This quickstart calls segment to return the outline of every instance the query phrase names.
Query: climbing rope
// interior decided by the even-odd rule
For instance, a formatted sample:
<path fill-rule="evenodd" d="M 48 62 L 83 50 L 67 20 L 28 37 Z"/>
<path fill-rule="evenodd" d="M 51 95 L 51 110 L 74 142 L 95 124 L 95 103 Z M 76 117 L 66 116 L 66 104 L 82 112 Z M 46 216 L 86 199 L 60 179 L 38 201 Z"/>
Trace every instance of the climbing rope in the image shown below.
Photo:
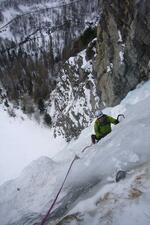
<path fill-rule="evenodd" d="M 91 144 L 87 146 L 84 148 L 83 148 L 82 152 L 86 151 L 85 150 L 93 145 L 93 143 L 91 143 Z"/>
<path fill-rule="evenodd" d="M 76 160 L 80 159 L 80 157 L 76 155 L 75 156 L 70 165 L 66 175 L 62 184 L 55 198 L 46 214 L 43 219 L 41 223 L 41 225 L 44 225 L 48 218 L 48 217 L 50 214 L 57 200 L 62 189 L 63 188 L 67 178 L 73 165 Z M 81 152 L 83 152 L 88 148 L 92 146 L 92 144 L 89 145 L 83 148 Z"/>
<path fill-rule="evenodd" d="M 55 204 L 62 189 L 65 183 L 68 176 L 73 165 L 75 161 L 79 159 L 79 156 L 75 155 L 75 156 L 71 163 L 66 175 L 62 184 L 56 196 L 49 209 L 47 213 L 43 219 L 41 223 L 41 225 L 44 225 L 47 220 L 47 219 L 53 208 Z"/>
<path fill-rule="evenodd" d="M 76 155 L 75 156 L 70 165 L 66 175 L 60 188 L 57 194 L 56 195 L 56 196 L 50 207 L 48 211 L 44 217 L 41 223 L 41 225 L 44 225 L 48 218 L 48 217 L 50 214 L 57 200 L 62 189 L 63 188 L 68 176 L 73 165 L 76 160 L 80 159 L 80 157 Z M 83 148 L 81 152 L 83 153 L 86 149 L 91 147 L 93 144 L 92 142 L 91 144 Z M 117 118 L 118 121 L 120 116 L 121 118 L 121 115 L 124 119 L 126 117 L 122 114 L 119 114 Z"/>

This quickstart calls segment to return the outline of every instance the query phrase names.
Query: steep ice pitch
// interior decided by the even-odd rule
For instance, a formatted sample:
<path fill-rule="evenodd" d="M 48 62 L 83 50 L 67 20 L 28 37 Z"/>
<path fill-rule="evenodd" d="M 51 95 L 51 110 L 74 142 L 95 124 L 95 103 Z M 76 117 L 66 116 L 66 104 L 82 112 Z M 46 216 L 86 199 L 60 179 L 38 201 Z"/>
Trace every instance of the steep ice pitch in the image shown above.
<path fill-rule="evenodd" d="M 72 172 L 70 181 L 68 183 L 75 186 L 80 183 L 92 180 L 92 176 L 99 177 L 100 182 L 84 196 L 78 200 L 76 205 L 70 212 L 66 214 L 62 220 L 64 223 L 71 224 L 78 224 L 77 221 L 81 221 L 81 225 L 100 225 L 98 224 L 105 225 L 107 224 L 112 225 L 142 225 L 140 224 L 149 225 L 150 221 L 149 201 L 150 199 L 150 165 L 149 167 L 150 159 L 150 81 L 135 90 L 129 93 L 127 97 L 123 100 L 121 104 L 113 108 L 108 108 L 104 110 L 105 112 L 115 116 L 119 113 L 123 112 L 127 118 L 118 125 L 114 127 L 113 132 L 104 139 L 98 144 L 87 151 L 78 164 L 80 165 L 76 166 Z M 114 183 L 115 173 L 120 169 L 128 171 L 126 179 L 118 183 Z"/>
<path fill-rule="evenodd" d="M 149 211 L 148 207 L 149 203 L 150 171 L 149 165 L 150 157 L 150 80 L 148 82 L 139 87 L 134 91 L 130 92 L 126 98 L 117 106 L 113 108 L 108 108 L 103 110 L 110 115 L 115 116 L 120 113 L 124 113 L 126 118 L 119 124 L 113 127 L 113 131 L 106 137 L 97 144 L 88 149 L 82 154 L 81 149 L 90 143 L 90 136 L 92 132 L 92 127 L 85 129 L 80 136 L 78 140 L 74 141 L 56 156 L 54 161 L 48 158 L 41 158 L 34 162 L 28 167 L 24 171 L 21 176 L 14 180 L 1 186 L 0 191 L 0 216 L 2 225 L 15 224 L 23 225 L 32 224 L 37 220 L 40 225 L 41 218 L 40 213 L 45 214 L 58 190 L 72 159 L 76 153 L 80 156 L 80 160 L 75 163 L 70 175 L 55 207 L 54 216 L 59 215 L 64 216 L 64 224 L 78 224 L 76 219 L 80 220 L 82 225 L 97 225 L 101 224 L 122 225 L 126 224 L 139 225 L 149 225 Z M 114 176 L 119 169 L 123 169 L 128 171 L 127 178 L 119 183 L 114 183 Z M 140 219 L 137 220 L 138 215 L 140 215 Z M 52 223 L 50 224 L 55 224 L 51 217 Z"/>

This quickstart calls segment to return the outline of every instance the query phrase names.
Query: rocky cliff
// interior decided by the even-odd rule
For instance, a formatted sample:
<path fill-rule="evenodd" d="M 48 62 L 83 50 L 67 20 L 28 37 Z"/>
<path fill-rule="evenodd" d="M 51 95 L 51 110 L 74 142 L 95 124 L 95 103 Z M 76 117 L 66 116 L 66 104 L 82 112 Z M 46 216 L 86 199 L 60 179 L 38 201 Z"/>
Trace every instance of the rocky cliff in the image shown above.
<path fill-rule="evenodd" d="M 147 0 L 140 1 L 134 0 L 126 0 L 122 1 L 116 0 L 109 0 L 105 1 L 101 0 L 100 2 L 101 8 L 101 18 L 98 27 L 98 39 L 97 44 L 98 48 L 97 63 L 97 68 L 98 78 L 97 83 L 98 87 L 101 92 L 101 97 L 104 104 L 109 105 L 116 105 L 128 92 L 130 90 L 134 89 L 138 83 L 149 78 L 149 70 L 148 65 L 150 58 L 150 2 Z"/>
<path fill-rule="evenodd" d="M 14 0 L 16 1 L 5 0 L 0 5 L 0 78 L 1 86 L 5 89 L 7 98 L 5 101 L 6 105 L 9 100 L 22 109 L 25 113 L 36 114 L 35 117 L 39 119 L 47 112 L 50 116 L 49 120 L 55 130 L 55 135 L 62 134 L 69 140 L 79 134 L 82 129 L 88 125 L 95 111 L 99 106 L 99 99 L 97 96 L 94 77 L 96 73 L 92 66 L 96 58 L 96 28 L 99 17 L 99 13 L 98 0 L 90 1 L 62 1 L 38 0 L 30 1 Z M 2 94 L 1 98 L 5 98 Z M 40 116 L 36 115 L 40 112 Z M 82 51 L 86 49 L 87 47 L 87 51 Z"/>
<path fill-rule="evenodd" d="M 108 106 L 112 106 L 118 104 L 129 91 L 135 88 L 138 83 L 149 79 L 150 63 L 150 4 L 148 0 L 139 1 L 135 0 L 125 0 L 121 2 L 118 0 L 95 0 L 91 2 L 90 0 L 63 1 L 37 0 L 32 1 L 16 0 L 12 1 L 7 0 L 0 2 L 0 79 L 1 91 L 5 88 L 5 95 L 1 95 L 6 107 L 9 107 L 7 102 L 12 102 L 26 113 L 34 114 L 37 120 L 41 120 L 47 112 L 51 117 L 46 119 L 54 130 L 55 135 L 62 134 L 69 140 L 73 137 L 75 137 L 90 123 L 94 116 L 95 110 L 101 107 Z"/>
<path fill-rule="evenodd" d="M 93 68 L 93 64 L 96 58 L 96 38 L 91 42 L 90 42 L 87 49 L 80 52 L 75 56 L 70 58 L 63 64 L 63 68 L 59 72 L 59 81 L 57 82 L 57 86 L 50 95 L 50 100 L 47 107 L 49 112 L 53 119 L 53 124 L 55 128 L 55 134 L 63 134 L 69 141 L 71 137 L 75 137 L 86 127 L 90 124 L 94 117 L 95 112 L 100 106 L 100 99 L 97 92 L 95 80 L 95 72 Z"/>

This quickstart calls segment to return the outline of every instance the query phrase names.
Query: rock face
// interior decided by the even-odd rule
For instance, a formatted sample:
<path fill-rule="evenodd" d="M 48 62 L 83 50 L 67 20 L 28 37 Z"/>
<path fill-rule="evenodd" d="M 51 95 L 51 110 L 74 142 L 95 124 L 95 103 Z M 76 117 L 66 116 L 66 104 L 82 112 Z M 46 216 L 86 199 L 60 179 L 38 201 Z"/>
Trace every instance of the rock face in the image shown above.
<path fill-rule="evenodd" d="M 96 109 L 106 105 L 111 106 L 118 104 L 129 91 L 135 88 L 138 83 L 149 78 L 150 64 L 150 4 L 149 0 L 125 0 L 122 2 L 118 0 L 81 0 L 70 1 L 30 0 L 5 0 L 0 3 L 0 92 L 5 89 L 5 99 L 2 93 L 1 98 L 5 100 L 5 106 L 10 101 L 15 101 L 15 105 L 22 108 L 25 113 L 33 114 L 38 112 L 47 113 L 45 118 L 54 129 L 55 135 L 62 134 L 69 140 L 79 134 L 81 130 L 89 124 L 94 115 Z"/>
<path fill-rule="evenodd" d="M 62 68 L 59 72 L 59 80 L 57 83 L 57 87 L 51 92 L 50 97 L 49 103 L 48 110 L 53 119 L 53 124 L 55 128 L 55 134 L 63 134 L 68 141 L 72 138 L 77 136 L 83 129 L 89 125 L 94 117 L 95 112 L 100 106 L 100 100 L 96 89 L 95 78 L 95 72 L 93 68 L 93 65 L 95 61 L 96 55 L 96 39 L 94 39 L 89 45 L 87 49 L 80 52 L 74 57 L 70 57 L 64 64 Z"/>
<path fill-rule="evenodd" d="M 62 134 L 69 140 L 79 134 L 81 130 L 87 126 L 90 122 L 91 116 L 99 106 L 99 99 L 96 92 L 94 76 L 95 73 L 92 64 L 95 60 L 96 54 L 96 24 L 98 20 L 98 0 L 69 1 L 33 0 L 18 0 L 16 1 L 6 0 L 0 3 L 0 81 L 1 85 L 6 91 L 7 100 L 15 102 L 15 105 L 22 108 L 25 113 L 36 114 L 39 109 L 43 112 L 46 111 L 51 115 L 48 119 L 55 131 L 55 135 Z M 87 52 L 82 52 L 87 47 Z M 69 57 L 75 57 L 68 61 Z M 79 55 L 80 51 L 84 54 Z"/>
<path fill-rule="evenodd" d="M 150 1 L 148 0 L 139 1 L 133 0 L 123 0 L 125 1 L 114 0 L 102 1 L 104 0 L 100 1 L 101 9 L 101 18 L 98 27 L 98 40 L 97 44 L 98 48 L 97 63 L 97 72 L 98 78 L 97 82 L 98 88 L 101 92 L 101 96 L 102 100 L 106 105 L 111 106 L 115 105 L 131 90 L 135 88 L 138 83 L 149 78 L 149 71 L 148 65 L 150 57 Z"/>

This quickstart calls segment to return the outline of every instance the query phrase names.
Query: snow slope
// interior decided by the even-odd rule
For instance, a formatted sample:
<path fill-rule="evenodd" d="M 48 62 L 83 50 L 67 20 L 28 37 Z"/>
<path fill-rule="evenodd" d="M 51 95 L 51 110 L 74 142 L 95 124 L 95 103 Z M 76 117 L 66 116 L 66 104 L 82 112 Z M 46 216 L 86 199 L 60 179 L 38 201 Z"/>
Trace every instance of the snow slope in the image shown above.
<path fill-rule="evenodd" d="M 18 109 L 16 112 L 16 117 L 14 118 L 9 116 L 7 112 L 3 110 L 3 105 L 0 104 L 0 184 L 10 179 L 17 177 L 25 166 L 26 166 L 32 161 L 42 156 L 47 156 L 52 157 L 60 151 L 66 144 L 65 140 L 60 137 L 54 139 L 53 135 L 53 131 L 48 128 L 38 124 L 37 122 L 30 119 L 24 115 Z"/>
<path fill-rule="evenodd" d="M 130 174 L 128 174 L 127 178 L 119 183 L 109 182 L 100 189 L 97 188 L 96 194 L 91 195 L 85 200 L 81 200 L 80 203 L 63 218 L 63 222 L 68 222 L 67 224 L 78 224 L 77 221 L 80 221 L 80 224 L 85 225 L 91 225 L 89 224 L 97 225 L 101 224 L 102 225 L 127 225 L 125 224 L 132 225 L 149 225 L 150 215 L 149 205 L 150 195 L 150 166 L 146 164 L 146 165 L 137 169 Z M 69 217 L 75 218 L 69 222 Z"/>
<path fill-rule="evenodd" d="M 90 143 L 90 137 L 92 130 L 92 126 L 83 131 L 78 140 L 74 141 L 67 146 L 57 155 L 52 160 L 48 158 L 40 158 L 29 165 L 18 178 L 10 182 L 3 184 L 0 188 L 0 211 L 1 225 L 21 225 L 34 224 L 36 221 L 39 225 L 42 218 L 40 213 L 45 214 L 58 190 L 73 157 L 76 153 L 80 156 L 80 160 L 76 161 L 66 183 L 53 212 L 51 218 L 51 224 L 55 224 L 56 217 L 63 221 L 61 224 L 76 224 L 89 225 L 108 224 L 119 225 L 130 224 L 135 225 L 140 224 L 149 225 L 149 213 L 148 206 L 149 202 L 150 172 L 149 164 L 150 158 L 150 80 L 148 82 L 140 86 L 135 90 L 129 93 L 127 97 L 117 106 L 113 108 L 108 108 L 104 110 L 108 114 L 115 116 L 120 113 L 124 113 L 126 118 L 119 124 L 113 127 L 113 131 L 106 137 L 97 144 L 88 149 L 82 154 L 81 149 Z M 128 171 L 127 178 L 123 181 L 117 184 L 113 182 L 116 172 L 120 169 L 124 169 Z M 140 214 L 140 220 L 136 219 Z"/>

